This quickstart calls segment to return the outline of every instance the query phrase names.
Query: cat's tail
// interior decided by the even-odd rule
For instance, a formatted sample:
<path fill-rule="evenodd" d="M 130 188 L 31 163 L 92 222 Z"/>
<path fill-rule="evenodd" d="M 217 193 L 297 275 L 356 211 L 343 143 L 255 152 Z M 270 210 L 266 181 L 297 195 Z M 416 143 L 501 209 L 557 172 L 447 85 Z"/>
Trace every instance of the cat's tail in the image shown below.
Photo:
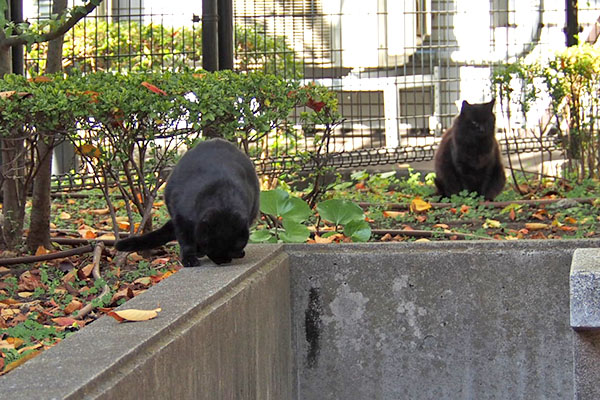
<path fill-rule="evenodd" d="M 116 242 L 115 247 L 118 251 L 135 251 L 146 250 L 154 248 L 167 243 L 168 242 L 175 239 L 175 232 L 172 220 L 170 220 L 157 230 L 152 231 L 143 235 L 130 237 Z"/>

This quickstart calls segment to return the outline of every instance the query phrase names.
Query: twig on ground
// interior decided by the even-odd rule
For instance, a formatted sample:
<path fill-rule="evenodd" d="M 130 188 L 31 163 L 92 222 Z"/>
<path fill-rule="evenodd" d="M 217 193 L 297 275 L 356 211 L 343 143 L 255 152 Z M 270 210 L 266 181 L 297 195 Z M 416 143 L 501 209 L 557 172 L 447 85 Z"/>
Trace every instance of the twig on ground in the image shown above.
<path fill-rule="evenodd" d="M 524 200 L 502 201 L 487 201 L 479 202 L 479 205 L 483 205 L 492 207 L 501 208 L 514 204 L 525 205 L 542 205 L 556 203 L 561 200 L 564 200 L 561 197 L 556 199 L 544 199 Z M 383 206 L 389 210 L 407 210 L 410 208 L 410 204 L 392 203 L 388 203 Z M 572 198 L 571 200 L 580 203 L 592 204 L 597 198 Z M 436 208 L 448 208 L 454 205 L 451 203 L 429 203 Z M 378 206 L 376 204 L 365 202 L 360 202 L 359 205 L 364 209 L 373 206 Z"/>
<path fill-rule="evenodd" d="M 444 231 L 413 230 L 384 230 L 386 229 L 379 230 L 375 229 L 371 231 L 373 235 L 379 235 L 383 236 L 388 233 L 394 236 L 398 235 L 403 236 L 425 238 L 433 237 L 437 236 L 454 237 L 462 239 L 469 238 L 473 238 L 481 240 L 496 240 L 492 238 L 484 236 L 460 232 Z"/>
<path fill-rule="evenodd" d="M 16 257 L 0 259 L 0 265 L 4 266 L 9 265 L 30 263 L 68 257 L 75 255 L 85 254 L 93 251 L 94 247 L 90 245 L 85 246 L 63 251 L 45 254 L 36 256 L 32 256 Z"/>
<path fill-rule="evenodd" d="M 94 251 L 92 265 L 93 263 L 92 275 L 96 281 L 101 279 L 100 270 L 100 266 L 101 256 L 105 246 L 103 242 L 100 242 L 95 245 Z M 92 301 L 85 306 L 78 310 L 71 314 L 72 317 L 76 319 L 81 319 L 89 313 L 94 307 Z M 97 298 L 101 298 L 105 296 L 110 290 L 108 284 L 105 284 L 101 292 Z M 73 315 L 76 312 L 78 315 Z"/>

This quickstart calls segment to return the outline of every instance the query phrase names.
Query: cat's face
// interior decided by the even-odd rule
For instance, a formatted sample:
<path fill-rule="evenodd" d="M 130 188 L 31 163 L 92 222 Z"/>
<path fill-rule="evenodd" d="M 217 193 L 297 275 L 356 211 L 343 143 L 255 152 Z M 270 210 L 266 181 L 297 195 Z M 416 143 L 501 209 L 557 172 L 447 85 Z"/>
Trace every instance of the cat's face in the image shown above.
<path fill-rule="evenodd" d="M 460 116 L 460 131 L 472 135 L 479 136 L 494 135 L 495 131 L 495 116 L 493 112 L 493 108 L 495 100 L 490 101 L 492 102 L 477 104 L 470 104 L 466 101 L 463 101 Z"/>
<path fill-rule="evenodd" d="M 249 237 L 249 230 L 246 222 L 239 214 L 225 215 L 221 213 L 211 216 L 210 221 L 207 221 L 203 230 L 204 231 L 198 241 L 199 253 L 207 255 L 209 259 L 218 264 L 228 263 L 237 258 L 243 258 L 245 255 L 244 249 L 247 244 Z"/>

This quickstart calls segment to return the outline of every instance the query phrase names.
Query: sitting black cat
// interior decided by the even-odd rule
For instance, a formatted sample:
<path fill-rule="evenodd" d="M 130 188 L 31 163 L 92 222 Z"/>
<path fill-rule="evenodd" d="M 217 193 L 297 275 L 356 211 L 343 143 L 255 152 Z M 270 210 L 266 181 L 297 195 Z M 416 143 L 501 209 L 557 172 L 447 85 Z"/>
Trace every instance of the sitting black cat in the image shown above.
<path fill-rule="evenodd" d="M 463 191 L 476 192 L 481 195 L 487 200 L 492 200 L 503 190 L 506 180 L 498 143 L 495 137 L 495 117 L 493 113 L 494 99 L 490 102 L 481 104 L 470 104 L 463 100 L 461 111 L 451 127 L 444 134 L 434 157 L 436 177 L 435 182 L 439 194 L 446 198 Z"/>
<path fill-rule="evenodd" d="M 217 264 L 230 262 L 234 258 L 242 258 L 245 254 L 244 250 L 249 237 L 249 228 L 258 213 L 260 192 L 258 179 L 253 165 L 249 158 L 229 142 L 219 139 L 214 139 L 200 143 L 185 154 L 174 168 L 165 188 L 165 200 L 171 219 L 159 229 L 140 236 L 132 237 L 118 241 L 115 246 L 120 251 L 136 251 L 154 248 L 175 239 L 179 242 L 182 264 L 186 267 L 197 265 L 199 257 L 206 255 Z"/>

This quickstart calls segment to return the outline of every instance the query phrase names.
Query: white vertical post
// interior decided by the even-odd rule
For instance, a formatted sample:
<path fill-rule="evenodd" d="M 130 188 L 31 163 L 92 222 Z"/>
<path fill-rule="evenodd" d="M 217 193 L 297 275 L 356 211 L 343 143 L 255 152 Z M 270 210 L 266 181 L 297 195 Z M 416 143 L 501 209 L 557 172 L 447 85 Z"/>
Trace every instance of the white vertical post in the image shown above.
<path fill-rule="evenodd" d="M 391 82 L 383 88 L 384 102 L 385 135 L 386 141 L 385 146 L 389 148 L 395 148 L 399 146 L 399 136 L 398 123 L 399 107 L 398 100 L 399 96 L 398 87 L 395 82 Z"/>

